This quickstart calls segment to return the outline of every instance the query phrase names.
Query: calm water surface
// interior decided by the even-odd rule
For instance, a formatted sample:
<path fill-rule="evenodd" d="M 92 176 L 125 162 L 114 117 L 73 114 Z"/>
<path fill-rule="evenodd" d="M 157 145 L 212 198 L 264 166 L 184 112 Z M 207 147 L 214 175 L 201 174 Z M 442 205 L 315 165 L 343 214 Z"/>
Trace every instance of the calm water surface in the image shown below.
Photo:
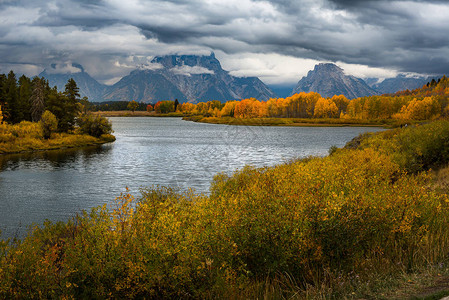
<path fill-rule="evenodd" d="M 201 192 L 207 192 L 214 174 L 221 172 L 230 173 L 245 165 L 262 166 L 271 166 L 298 157 L 313 155 L 326 155 L 332 145 L 342 146 L 348 141 L 362 132 L 382 130 L 380 128 L 354 127 L 258 127 L 205 124 L 183 121 L 179 118 L 111 118 L 117 139 L 115 143 L 84 149 L 43 152 L 35 154 L 0 156 L 0 228 L 3 232 L 2 237 L 22 236 L 30 224 L 43 222 L 46 218 L 53 221 L 65 220 L 77 212 L 110 202 L 128 187 L 134 195 L 139 195 L 139 188 L 154 185 L 169 185 L 185 189 L 191 187 Z"/>

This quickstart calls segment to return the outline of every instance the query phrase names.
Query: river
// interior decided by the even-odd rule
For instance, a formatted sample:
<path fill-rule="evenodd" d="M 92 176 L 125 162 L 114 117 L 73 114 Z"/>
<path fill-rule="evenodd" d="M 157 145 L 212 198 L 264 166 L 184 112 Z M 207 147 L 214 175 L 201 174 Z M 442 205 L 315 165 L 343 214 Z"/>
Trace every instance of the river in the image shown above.
<path fill-rule="evenodd" d="M 182 120 L 178 118 L 118 118 L 110 118 L 117 139 L 115 143 L 81 149 L 51 151 L 28 154 L 0 156 L 0 229 L 3 233 L 2 238 L 23 236 L 28 226 L 33 223 L 41 223 L 46 219 L 53 221 L 63 221 L 79 212 L 111 201 L 128 187 L 133 195 L 139 196 L 139 187 L 148 187 L 152 185 L 168 185 L 182 189 L 193 188 L 199 192 L 207 192 L 213 176 L 219 172 L 230 173 L 246 165 L 261 166 L 271 166 L 299 157 L 326 155 L 332 144 L 340 147 L 357 135 L 364 132 L 375 132 L 383 129 L 368 127 L 298 127 L 234 126 L 196 123 Z"/>

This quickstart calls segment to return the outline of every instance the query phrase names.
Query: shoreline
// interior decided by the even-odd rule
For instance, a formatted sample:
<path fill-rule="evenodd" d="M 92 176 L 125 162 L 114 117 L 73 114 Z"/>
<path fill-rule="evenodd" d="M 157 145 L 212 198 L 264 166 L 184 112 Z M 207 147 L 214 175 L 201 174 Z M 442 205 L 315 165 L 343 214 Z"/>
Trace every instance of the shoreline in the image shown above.
<path fill-rule="evenodd" d="M 134 113 L 130 111 L 96 111 L 91 113 L 94 115 L 98 115 L 104 117 L 184 117 L 185 115 L 181 113 L 156 114 L 153 110 L 153 112 L 141 111 L 135 111 Z"/>
<path fill-rule="evenodd" d="M 38 152 L 43 152 L 47 151 L 80 148 L 92 146 L 101 145 L 114 142 L 116 140 L 115 136 L 111 135 L 106 135 L 100 138 L 96 138 L 92 136 L 84 135 L 65 135 L 61 137 L 53 139 L 46 140 L 45 142 L 39 141 L 42 143 L 36 147 L 36 144 L 15 144 L 11 145 L 11 150 L 4 148 L 0 143 L 0 156 L 8 155 L 13 154 L 22 154 Z M 71 143 L 66 143 L 69 138 L 77 138 Z"/>
<path fill-rule="evenodd" d="M 230 117 L 224 117 L 220 118 L 214 117 L 192 116 L 184 116 L 183 120 L 202 123 L 217 124 L 241 126 L 271 126 L 294 127 L 375 127 L 392 128 L 399 127 L 405 123 L 404 121 L 390 120 L 376 120 L 366 121 L 354 119 L 316 119 L 294 118 L 264 118 L 242 119 Z"/>
<path fill-rule="evenodd" d="M 92 113 L 104 117 L 154 117 L 158 118 L 171 117 L 182 117 L 183 120 L 202 123 L 244 126 L 275 126 L 298 127 L 375 127 L 392 128 L 399 127 L 406 124 L 417 123 L 416 121 L 392 120 L 371 120 L 349 119 L 339 119 L 325 118 L 321 119 L 315 118 L 259 118 L 245 119 L 229 117 L 205 117 L 202 115 L 185 115 L 181 113 L 155 114 L 155 112 L 137 111 L 133 112 L 127 111 L 98 111 Z"/>

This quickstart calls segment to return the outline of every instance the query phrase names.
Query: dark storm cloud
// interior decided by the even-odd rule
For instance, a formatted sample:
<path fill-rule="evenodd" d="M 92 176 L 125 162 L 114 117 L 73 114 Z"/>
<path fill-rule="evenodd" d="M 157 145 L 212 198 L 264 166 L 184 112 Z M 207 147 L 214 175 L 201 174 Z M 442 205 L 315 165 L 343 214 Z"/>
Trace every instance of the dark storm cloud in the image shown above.
<path fill-rule="evenodd" d="M 133 0 L 126 1 L 114 0 L 63 0 L 51 2 L 42 0 L 0 0 L 0 64 L 34 64 L 42 68 L 55 61 L 76 61 L 90 65 L 89 72 L 110 72 L 111 76 L 118 76 L 129 71 L 138 55 L 139 61 L 153 55 L 187 52 L 221 51 L 227 55 L 275 54 L 322 61 L 336 61 L 408 72 L 431 74 L 449 73 L 449 27 L 446 20 L 449 13 L 449 4 L 445 1 L 403 1 L 295 0 L 231 0 L 225 1 L 181 0 L 159 1 Z"/>

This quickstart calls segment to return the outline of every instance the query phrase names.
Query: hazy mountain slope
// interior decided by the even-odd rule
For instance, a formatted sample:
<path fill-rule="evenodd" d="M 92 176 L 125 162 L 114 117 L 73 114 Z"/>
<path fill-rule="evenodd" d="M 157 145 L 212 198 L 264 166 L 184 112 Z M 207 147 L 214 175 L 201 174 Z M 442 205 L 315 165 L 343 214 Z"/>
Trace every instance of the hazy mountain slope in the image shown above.
<path fill-rule="evenodd" d="M 72 64 L 75 70 L 77 69 L 81 72 L 65 73 L 60 73 L 55 69 L 51 67 L 48 69 L 46 69 L 37 76 L 47 78 L 51 87 L 56 86 L 59 91 L 64 91 L 67 82 L 71 77 L 75 80 L 79 88 L 81 97 L 87 97 L 91 101 L 102 101 L 102 97 L 107 88 L 107 86 L 99 83 L 86 72 L 84 70 L 82 66 L 78 64 Z"/>

